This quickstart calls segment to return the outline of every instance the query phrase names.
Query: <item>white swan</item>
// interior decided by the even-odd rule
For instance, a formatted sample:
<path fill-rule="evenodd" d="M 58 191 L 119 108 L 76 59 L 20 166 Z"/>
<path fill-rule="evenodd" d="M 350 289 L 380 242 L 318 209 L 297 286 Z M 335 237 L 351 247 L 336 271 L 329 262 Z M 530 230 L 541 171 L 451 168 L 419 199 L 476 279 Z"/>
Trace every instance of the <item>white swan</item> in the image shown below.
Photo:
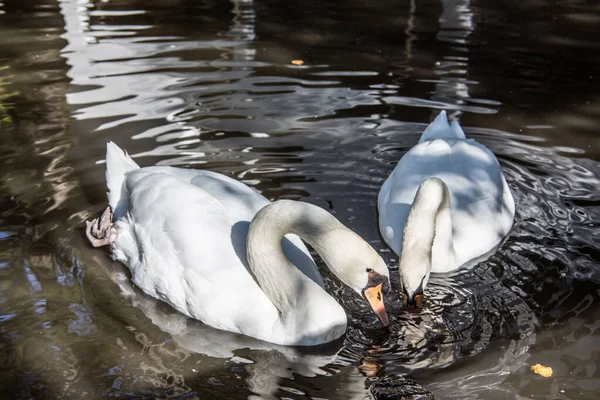
<path fill-rule="evenodd" d="M 246 185 L 215 172 L 166 167 L 140 167 L 114 143 L 107 143 L 106 173 L 109 206 L 101 218 L 87 222 L 86 234 L 94 246 L 111 245 L 113 258 L 125 264 L 131 270 L 133 283 L 150 295 L 166 302 L 180 312 L 216 328 L 242 334 L 281 345 L 315 345 L 331 341 L 345 333 L 347 319 L 344 310 L 323 288 L 323 280 L 303 243 L 295 234 L 307 241 L 339 279 L 365 298 L 384 325 L 389 324 L 383 302 L 383 294 L 389 286 L 388 270 L 383 260 L 367 243 L 323 209 L 307 203 L 285 200 L 272 203 Z"/>
<path fill-rule="evenodd" d="M 399 267 L 404 294 L 409 306 L 419 305 L 431 272 L 447 272 L 482 261 L 494 252 L 512 227 L 515 210 L 513 197 L 504 177 L 498 161 L 491 151 L 473 139 L 467 139 L 457 120 L 448 125 L 446 112 L 442 111 L 423 133 L 418 143 L 403 156 L 392 173 L 383 184 L 378 197 L 379 225 L 380 231 L 387 244 L 400 256 Z"/>

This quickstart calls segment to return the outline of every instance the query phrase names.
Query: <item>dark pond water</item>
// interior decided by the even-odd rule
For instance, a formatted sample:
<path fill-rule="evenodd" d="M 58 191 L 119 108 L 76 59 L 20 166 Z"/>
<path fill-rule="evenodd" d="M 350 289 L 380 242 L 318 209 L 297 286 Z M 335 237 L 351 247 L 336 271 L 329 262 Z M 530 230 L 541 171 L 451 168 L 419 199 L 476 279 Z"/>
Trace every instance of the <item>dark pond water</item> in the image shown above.
<path fill-rule="evenodd" d="M 442 399 L 596 399 L 600 397 L 600 229 L 600 141 L 597 128 L 600 117 L 600 8 L 593 0 L 530 0 L 491 2 L 472 0 L 286 2 L 282 1 L 88 0 L 24 0 L 0 2 L 0 391 L 5 398 L 211 398 L 368 399 L 370 384 L 392 373 L 407 374 Z M 82 221 L 101 212 L 106 203 L 103 164 L 105 143 L 111 139 L 130 152 L 141 165 L 172 165 L 220 171 L 258 189 L 271 199 L 299 199 L 325 207 L 376 247 L 392 267 L 392 279 L 397 282 L 396 260 L 378 235 L 375 198 L 383 181 L 440 108 L 460 120 L 467 133 L 492 149 L 498 156 L 517 203 L 517 220 L 510 238 L 492 258 L 469 271 L 433 279 L 428 302 L 421 314 L 409 314 L 391 300 L 391 330 L 381 330 L 361 300 L 328 274 L 328 287 L 348 312 L 350 323 L 345 339 L 318 349 L 282 348 L 217 331 L 187 319 L 131 287 L 125 267 L 111 262 L 107 251 L 92 249 L 83 238 Z M 554 375 L 546 379 L 528 370 L 536 362 L 553 367 Z"/>

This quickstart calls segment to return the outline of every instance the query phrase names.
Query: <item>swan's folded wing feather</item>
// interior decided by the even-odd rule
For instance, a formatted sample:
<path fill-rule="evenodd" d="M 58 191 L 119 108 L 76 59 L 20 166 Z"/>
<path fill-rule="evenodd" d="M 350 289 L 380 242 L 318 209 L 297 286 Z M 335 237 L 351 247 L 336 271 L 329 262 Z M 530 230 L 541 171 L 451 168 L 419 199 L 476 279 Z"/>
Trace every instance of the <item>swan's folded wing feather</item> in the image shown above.
<path fill-rule="evenodd" d="M 510 229 L 514 215 L 514 203 L 502 172 L 501 166 L 493 152 L 473 139 L 449 141 L 450 147 L 450 153 L 447 158 L 447 162 L 441 159 L 431 159 L 427 172 L 440 178 L 446 183 L 450 191 L 451 199 L 453 230 L 453 239 L 457 265 L 461 265 L 491 250 L 497 246 Z"/>
<path fill-rule="evenodd" d="M 240 182 L 221 174 L 210 171 L 156 166 L 144 168 L 144 170 L 154 174 L 164 174 L 176 178 L 192 185 L 202 190 L 220 203 L 226 211 L 229 218 L 236 220 L 239 224 L 234 227 L 234 235 L 233 239 L 237 242 L 244 241 L 248 225 L 258 211 L 270 202 L 254 189 Z M 324 281 L 307 247 L 297 235 L 285 235 L 286 240 L 282 242 L 284 252 L 290 261 L 300 269 L 303 273 L 322 287 L 324 287 Z M 244 243 L 244 251 L 238 251 L 238 255 L 245 261 L 246 257 Z"/>
<path fill-rule="evenodd" d="M 126 182 L 130 196 L 130 209 L 128 217 L 118 224 L 117 248 L 123 241 L 134 241 L 135 247 L 127 256 L 134 283 L 151 295 L 165 301 L 181 312 L 219 328 L 236 331 L 236 322 L 255 309 L 267 314 L 275 312 L 274 308 L 268 301 L 247 270 L 232 245 L 232 227 L 236 222 L 218 200 L 202 189 L 169 175 L 141 169 L 130 174 Z M 245 241 L 241 250 L 245 254 Z"/>

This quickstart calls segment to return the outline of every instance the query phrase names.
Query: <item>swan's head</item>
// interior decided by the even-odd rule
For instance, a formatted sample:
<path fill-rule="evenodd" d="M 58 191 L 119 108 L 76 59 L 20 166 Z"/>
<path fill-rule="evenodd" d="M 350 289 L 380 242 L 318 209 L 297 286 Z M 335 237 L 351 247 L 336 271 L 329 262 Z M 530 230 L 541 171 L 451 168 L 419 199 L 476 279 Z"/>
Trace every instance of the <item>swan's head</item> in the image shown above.
<path fill-rule="evenodd" d="M 402 295 L 406 304 L 410 308 L 420 308 L 422 301 L 425 287 L 426 287 L 429 277 L 429 271 L 419 279 L 420 274 L 414 270 L 411 270 L 412 274 L 405 274 L 401 275 L 402 287 Z"/>
<path fill-rule="evenodd" d="M 389 322 L 384 305 L 384 295 L 390 291 L 389 277 L 381 274 L 372 269 L 367 267 L 365 271 L 367 274 L 367 283 L 362 291 L 363 298 L 368 302 L 372 309 L 384 326 L 388 326 Z"/>
<path fill-rule="evenodd" d="M 389 271 L 384 261 L 370 245 L 351 230 L 344 228 L 334 230 L 320 245 L 328 247 L 331 251 L 319 252 L 330 268 L 339 279 L 367 301 L 373 311 L 385 327 L 389 324 L 388 318 L 384 304 L 384 295 L 390 291 Z"/>

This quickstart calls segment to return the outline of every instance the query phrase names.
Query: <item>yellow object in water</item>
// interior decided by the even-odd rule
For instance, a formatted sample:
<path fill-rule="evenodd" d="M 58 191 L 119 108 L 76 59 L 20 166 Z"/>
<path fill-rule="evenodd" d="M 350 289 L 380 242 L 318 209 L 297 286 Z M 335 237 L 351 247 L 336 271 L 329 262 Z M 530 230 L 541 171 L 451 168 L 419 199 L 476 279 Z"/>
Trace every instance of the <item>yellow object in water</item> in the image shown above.
<path fill-rule="evenodd" d="M 547 378 L 552 376 L 553 371 L 551 367 L 544 366 L 540 364 L 536 364 L 530 367 L 530 369 L 535 373 Z"/>

